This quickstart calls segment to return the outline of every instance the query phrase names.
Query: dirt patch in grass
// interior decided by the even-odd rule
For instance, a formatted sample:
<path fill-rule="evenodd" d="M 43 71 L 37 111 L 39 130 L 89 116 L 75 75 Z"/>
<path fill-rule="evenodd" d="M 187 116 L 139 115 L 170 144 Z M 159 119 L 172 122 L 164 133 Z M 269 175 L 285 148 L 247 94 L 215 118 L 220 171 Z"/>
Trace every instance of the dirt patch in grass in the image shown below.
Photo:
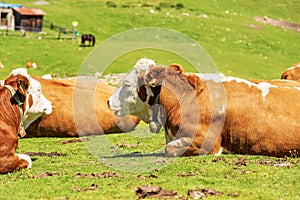
<path fill-rule="evenodd" d="M 63 140 L 59 142 L 62 144 L 66 144 L 73 143 L 82 142 L 82 140 L 80 139 L 73 139 L 71 140 Z"/>
<path fill-rule="evenodd" d="M 139 143 L 134 144 L 130 144 L 123 142 L 121 144 L 117 144 L 116 147 L 119 148 L 125 148 L 123 147 L 128 148 L 132 148 L 140 146 L 139 145 Z"/>
<path fill-rule="evenodd" d="M 79 188 L 75 186 L 72 186 L 70 189 L 74 192 L 83 192 L 91 190 L 96 190 L 100 187 L 96 184 L 92 184 L 92 185 L 86 188 Z"/>
<path fill-rule="evenodd" d="M 210 188 L 204 188 L 206 189 L 196 190 L 188 190 L 188 196 L 192 198 L 193 199 L 199 199 L 204 198 L 208 196 L 221 196 L 222 194 L 222 193 L 214 189 Z"/>
<path fill-rule="evenodd" d="M 91 173 L 89 174 L 84 174 L 80 172 L 78 172 L 75 174 L 75 178 L 113 178 L 120 177 L 116 174 L 118 173 L 112 172 L 105 172 L 98 174 Z"/>
<path fill-rule="evenodd" d="M 177 176 L 182 177 L 196 176 L 194 175 L 198 174 L 190 171 L 187 173 L 184 172 L 177 174 Z"/>
<path fill-rule="evenodd" d="M 136 189 L 137 199 L 148 198 L 157 198 L 161 199 L 172 198 L 176 198 L 177 194 L 177 192 L 172 190 L 161 190 L 163 189 L 159 186 L 156 186 L 145 185 L 138 187 L 137 191 Z"/>
<path fill-rule="evenodd" d="M 63 156 L 67 156 L 68 154 L 61 153 L 57 152 L 52 152 L 48 153 L 42 152 L 27 152 L 24 154 L 27 154 L 29 156 L 46 156 L 50 157 Z"/>
<path fill-rule="evenodd" d="M 78 143 L 83 142 L 90 140 L 88 139 L 90 138 L 83 138 L 81 139 L 77 139 L 65 140 L 61 140 L 60 143 L 63 144 L 77 143 L 80 142 Z"/>
<path fill-rule="evenodd" d="M 46 173 L 37 174 L 32 177 L 33 178 L 43 178 L 48 177 L 59 176 L 60 175 L 59 172 L 44 172 Z"/>
<path fill-rule="evenodd" d="M 254 17 L 255 21 L 265 24 L 268 24 L 282 28 L 287 29 L 298 32 L 300 32 L 300 24 L 298 24 L 282 20 L 283 19 L 273 19 L 269 18 L 266 16 L 262 17 Z"/>
<path fill-rule="evenodd" d="M 151 175 L 145 176 L 140 174 L 136 176 L 137 178 L 143 180 L 144 181 L 150 178 L 158 178 L 158 176 L 154 174 L 149 174 Z"/>

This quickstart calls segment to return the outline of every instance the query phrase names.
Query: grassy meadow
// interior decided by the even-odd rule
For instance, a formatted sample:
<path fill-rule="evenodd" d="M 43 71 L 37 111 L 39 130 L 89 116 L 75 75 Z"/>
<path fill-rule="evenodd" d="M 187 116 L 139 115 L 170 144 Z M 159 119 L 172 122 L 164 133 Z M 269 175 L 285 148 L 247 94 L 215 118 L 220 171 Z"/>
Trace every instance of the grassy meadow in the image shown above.
<path fill-rule="evenodd" d="M 156 27 L 174 30 L 185 35 L 201 45 L 211 58 L 220 72 L 229 75 L 252 79 L 273 79 L 280 78 L 282 71 L 300 60 L 300 36 L 297 32 L 259 23 L 253 19 L 257 16 L 265 16 L 275 19 L 281 19 L 300 24 L 300 5 L 298 0 L 209 0 L 155 1 L 114 0 L 110 1 L 96 0 L 48 0 L 48 5 L 37 5 L 35 0 L 10 0 L 9 3 L 20 3 L 27 7 L 39 8 L 46 12 L 43 33 L 27 33 L 24 38 L 21 32 L 9 32 L 7 37 L 0 29 L 0 61 L 5 67 L 0 70 L 0 78 L 4 79 L 15 67 L 24 67 L 29 60 L 37 64 L 37 69 L 29 69 L 30 74 L 39 76 L 50 73 L 62 78 L 79 75 L 82 65 L 97 48 L 114 35 L 138 28 Z M 174 190 L 178 194 L 171 199 L 192 199 L 188 194 L 188 190 L 200 190 L 204 188 L 212 188 L 222 194 L 213 193 L 205 199 L 291 199 L 300 199 L 300 163 L 299 156 L 291 152 L 291 157 L 283 158 L 224 154 L 218 157 L 208 156 L 167 159 L 162 154 L 165 143 L 163 131 L 155 135 L 149 133 L 147 125 L 141 123 L 133 132 L 93 137 L 81 138 L 83 142 L 77 138 L 28 138 L 19 140 L 18 153 L 28 152 L 33 160 L 33 168 L 0 176 L 0 199 L 137 199 L 136 189 L 142 185 L 151 185 L 160 186 L 165 190 Z M 181 64 L 187 72 L 194 69 L 186 59 L 174 53 L 159 49 L 137 49 L 133 51 L 125 53 L 111 62 L 105 69 L 105 73 L 121 73 L 128 72 L 139 58 L 148 57 L 163 65 L 176 62 Z M 50 24 L 72 30 L 72 21 L 78 21 L 76 29 L 81 33 L 93 33 L 96 37 L 96 47 L 80 47 L 80 37 L 75 40 L 70 39 L 71 34 L 62 34 L 62 39 L 58 40 L 58 31 L 50 29 Z M 97 66 L 101 70 L 104 66 Z"/>

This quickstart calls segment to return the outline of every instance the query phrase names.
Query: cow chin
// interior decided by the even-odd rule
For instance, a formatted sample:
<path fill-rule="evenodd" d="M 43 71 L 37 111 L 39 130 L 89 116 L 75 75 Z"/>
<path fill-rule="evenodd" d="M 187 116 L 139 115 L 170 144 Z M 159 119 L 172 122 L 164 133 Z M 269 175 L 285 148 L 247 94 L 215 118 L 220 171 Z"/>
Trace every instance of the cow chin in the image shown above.
<path fill-rule="evenodd" d="M 154 121 L 150 121 L 149 125 L 150 131 L 150 132 L 155 133 L 159 133 L 159 132 L 162 127 L 163 126 L 159 123 Z"/>

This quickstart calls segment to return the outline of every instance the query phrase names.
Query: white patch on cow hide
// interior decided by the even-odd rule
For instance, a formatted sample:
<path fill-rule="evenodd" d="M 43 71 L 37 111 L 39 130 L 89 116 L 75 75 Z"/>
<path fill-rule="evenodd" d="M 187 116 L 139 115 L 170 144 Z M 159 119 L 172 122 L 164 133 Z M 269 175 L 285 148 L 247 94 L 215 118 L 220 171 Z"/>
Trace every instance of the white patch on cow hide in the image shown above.
<path fill-rule="evenodd" d="M 204 81 L 208 81 L 210 80 L 216 83 L 232 82 L 243 83 L 249 86 L 250 87 L 255 87 L 261 90 L 262 92 L 262 98 L 265 102 L 265 97 L 267 96 L 269 92 L 269 88 L 277 88 L 278 86 L 270 84 L 271 83 L 266 82 L 254 83 L 250 81 L 245 79 L 228 76 L 224 76 L 223 74 L 219 73 L 205 73 L 197 75 Z"/>
<path fill-rule="evenodd" d="M 300 64 L 296 64 L 298 65 L 295 65 L 291 67 L 290 66 L 287 70 L 286 68 L 286 71 L 295 69 L 296 68 L 300 68 Z"/>
<path fill-rule="evenodd" d="M 238 83 L 244 83 L 248 85 L 250 87 L 256 87 L 262 91 L 262 97 L 263 101 L 265 101 L 265 97 L 267 96 L 269 92 L 269 88 L 278 88 L 278 86 L 270 84 L 270 83 L 265 82 L 261 82 L 257 84 L 250 81 L 244 79 L 231 77 L 227 77 L 227 82 L 236 81 Z"/>
<path fill-rule="evenodd" d="M 215 155 L 214 153 L 215 156 L 220 156 L 222 154 L 223 148 L 221 147 L 219 151 L 219 153 L 218 151 Z"/>
<path fill-rule="evenodd" d="M 32 166 L 32 160 L 31 159 L 28 155 L 24 154 L 18 154 L 16 155 L 20 158 L 18 159 L 22 159 L 28 162 L 28 167 L 26 168 L 31 168 Z"/>
<path fill-rule="evenodd" d="M 199 73 L 198 76 L 199 76 L 201 80 L 206 81 L 212 81 L 216 83 L 222 83 L 225 77 L 223 74 L 219 73 Z"/>
<path fill-rule="evenodd" d="M 300 90 L 300 87 L 294 87 L 295 89 Z"/>

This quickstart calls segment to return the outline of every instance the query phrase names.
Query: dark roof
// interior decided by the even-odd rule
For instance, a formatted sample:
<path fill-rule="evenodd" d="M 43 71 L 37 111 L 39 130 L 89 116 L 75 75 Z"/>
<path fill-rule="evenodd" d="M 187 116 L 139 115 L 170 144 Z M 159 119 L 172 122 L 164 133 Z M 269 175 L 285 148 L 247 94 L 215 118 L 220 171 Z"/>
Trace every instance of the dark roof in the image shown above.
<path fill-rule="evenodd" d="M 28 8 L 22 7 L 20 8 L 14 8 L 14 10 L 22 15 L 37 15 L 35 16 L 45 15 L 46 13 L 39 9 L 35 8 Z"/>
<path fill-rule="evenodd" d="M 0 8 L 18 8 L 22 7 L 22 4 L 11 4 L 3 2 L 0 2 Z"/>

